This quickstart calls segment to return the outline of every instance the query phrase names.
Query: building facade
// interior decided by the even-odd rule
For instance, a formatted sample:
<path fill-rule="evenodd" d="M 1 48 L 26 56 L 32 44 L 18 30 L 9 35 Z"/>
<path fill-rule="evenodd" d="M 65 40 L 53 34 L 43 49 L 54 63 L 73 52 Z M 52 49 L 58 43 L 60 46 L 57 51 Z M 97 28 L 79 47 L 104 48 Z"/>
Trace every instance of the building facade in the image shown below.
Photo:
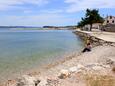
<path fill-rule="evenodd" d="M 115 16 L 107 16 L 105 19 L 104 23 L 102 24 L 104 25 L 111 24 L 115 24 Z"/>
<path fill-rule="evenodd" d="M 101 30 L 109 32 L 115 32 L 115 16 L 107 16 L 105 19 L 105 20 L 101 29 Z"/>
<path fill-rule="evenodd" d="M 92 29 L 100 29 L 100 26 L 103 24 L 99 23 L 95 23 L 93 24 L 92 25 Z M 90 29 L 90 25 L 88 24 L 84 26 L 83 29 L 84 30 L 89 31 Z"/>

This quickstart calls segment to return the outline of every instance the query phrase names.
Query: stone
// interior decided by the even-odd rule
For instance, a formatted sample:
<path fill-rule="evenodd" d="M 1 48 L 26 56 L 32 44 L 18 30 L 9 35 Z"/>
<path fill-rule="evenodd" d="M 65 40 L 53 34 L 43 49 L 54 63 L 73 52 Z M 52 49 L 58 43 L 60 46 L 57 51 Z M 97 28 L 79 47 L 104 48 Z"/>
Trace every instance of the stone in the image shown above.
<path fill-rule="evenodd" d="M 23 75 L 19 80 L 18 78 L 17 86 L 37 86 L 40 82 L 40 80 L 39 80 L 34 77 L 27 75 Z"/>
<path fill-rule="evenodd" d="M 49 83 L 47 83 L 47 79 L 42 79 L 41 82 L 36 86 L 45 86 Z"/>
<path fill-rule="evenodd" d="M 7 86 L 16 86 L 16 81 L 14 80 L 8 80 L 8 82 L 4 85 Z"/>
<path fill-rule="evenodd" d="M 101 70 L 104 68 L 100 66 L 95 66 L 91 68 L 96 71 Z"/>
<path fill-rule="evenodd" d="M 69 77 L 70 73 L 68 70 L 62 69 L 60 72 L 59 76 L 57 76 L 61 79 L 64 79 L 68 77 Z"/>
<path fill-rule="evenodd" d="M 102 67 L 107 68 L 109 69 L 110 67 L 110 65 L 102 65 Z"/>
<path fill-rule="evenodd" d="M 115 64 L 115 61 L 113 59 L 109 59 L 109 57 L 106 61 L 106 64 L 112 65 Z"/>
<path fill-rule="evenodd" d="M 57 86 L 59 83 L 59 79 L 54 78 L 50 78 L 48 79 L 47 80 L 47 86 Z"/>
<path fill-rule="evenodd" d="M 82 71 L 83 68 L 84 70 L 84 66 L 80 64 L 77 64 L 79 65 L 69 68 L 70 73 L 78 72 Z"/>
<path fill-rule="evenodd" d="M 78 68 L 76 66 L 74 67 L 69 68 L 69 71 L 72 73 L 76 72 L 77 70 L 78 72 Z"/>
<path fill-rule="evenodd" d="M 84 69 L 84 66 L 80 64 L 78 64 L 77 67 L 79 69 Z"/>

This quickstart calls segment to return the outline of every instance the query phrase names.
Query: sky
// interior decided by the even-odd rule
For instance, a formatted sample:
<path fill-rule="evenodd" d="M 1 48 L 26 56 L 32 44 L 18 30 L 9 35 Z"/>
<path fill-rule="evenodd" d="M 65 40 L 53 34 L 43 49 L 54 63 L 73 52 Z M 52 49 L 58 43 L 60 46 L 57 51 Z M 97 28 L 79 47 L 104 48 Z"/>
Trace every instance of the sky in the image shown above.
<path fill-rule="evenodd" d="M 80 22 L 81 17 L 83 17 L 87 8 L 94 9 L 99 9 L 99 14 L 100 12 L 101 16 L 106 17 L 107 15 L 111 15 L 115 16 L 115 0 L 0 0 L 0 26 L 43 26 L 48 25 L 57 26 L 61 26 L 76 25 L 79 20 Z"/>

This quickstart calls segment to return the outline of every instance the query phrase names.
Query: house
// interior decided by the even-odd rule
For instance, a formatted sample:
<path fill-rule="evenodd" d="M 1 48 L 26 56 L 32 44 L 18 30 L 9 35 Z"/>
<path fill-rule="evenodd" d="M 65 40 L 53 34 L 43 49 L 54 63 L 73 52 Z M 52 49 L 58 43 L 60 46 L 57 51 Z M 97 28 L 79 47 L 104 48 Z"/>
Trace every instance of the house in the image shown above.
<path fill-rule="evenodd" d="M 103 24 L 99 23 L 95 23 L 92 25 L 92 29 L 100 29 L 100 26 Z M 90 29 L 90 25 L 88 24 L 84 26 L 83 29 L 84 30 L 89 31 Z"/>
<path fill-rule="evenodd" d="M 115 16 L 107 16 L 105 19 L 105 20 L 101 29 L 101 30 L 111 32 L 115 32 Z"/>
<path fill-rule="evenodd" d="M 111 32 L 115 32 L 115 16 L 108 16 L 104 19 L 104 23 L 103 24 L 99 23 L 94 23 L 92 26 L 92 30 L 101 30 Z M 90 30 L 90 25 L 88 25 L 90 24 L 86 25 L 81 29 L 86 30 L 88 30 L 86 31 Z"/>
<path fill-rule="evenodd" d="M 107 16 L 105 19 L 104 23 L 102 24 L 104 25 L 111 24 L 115 24 L 115 16 Z"/>

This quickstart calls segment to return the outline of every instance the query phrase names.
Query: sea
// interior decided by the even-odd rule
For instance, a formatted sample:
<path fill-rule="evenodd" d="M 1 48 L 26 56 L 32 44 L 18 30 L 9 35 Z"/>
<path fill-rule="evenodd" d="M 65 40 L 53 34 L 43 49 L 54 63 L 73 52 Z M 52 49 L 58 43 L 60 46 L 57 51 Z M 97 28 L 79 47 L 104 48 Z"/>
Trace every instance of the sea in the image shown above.
<path fill-rule="evenodd" d="M 38 69 L 43 66 L 64 58 L 63 56 L 70 53 L 75 52 L 80 52 L 84 45 L 82 40 L 81 40 L 79 36 L 75 35 L 72 31 L 73 30 L 41 30 L 43 29 L 36 30 L 26 29 L 26 30 L 14 28 L 12 29 L 6 29 L 2 28 L 1 30 L 0 28 L 0 80 L 10 79 L 13 75 L 17 75 L 21 74 L 25 71 L 30 70 L 32 70 L 36 68 Z"/>

